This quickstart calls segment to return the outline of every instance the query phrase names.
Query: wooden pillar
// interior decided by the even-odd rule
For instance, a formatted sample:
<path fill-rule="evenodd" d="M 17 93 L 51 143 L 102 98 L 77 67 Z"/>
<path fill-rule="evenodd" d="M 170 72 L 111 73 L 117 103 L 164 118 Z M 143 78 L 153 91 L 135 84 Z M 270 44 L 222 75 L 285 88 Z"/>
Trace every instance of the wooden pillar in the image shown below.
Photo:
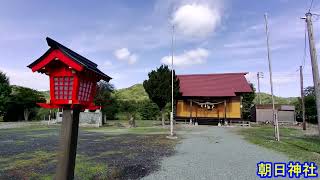
<path fill-rule="evenodd" d="M 190 124 L 192 124 L 192 98 L 190 101 L 190 108 L 189 106 L 190 112 Z"/>
<path fill-rule="evenodd" d="M 226 121 L 227 116 L 227 112 L 226 111 L 227 107 L 226 100 L 224 100 L 224 121 Z"/>
<path fill-rule="evenodd" d="M 244 97 L 240 96 L 240 119 L 243 120 L 243 103 L 242 102 L 243 98 Z"/>
<path fill-rule="evenodd" d="M 196 119 L 195 117 L 196 121 L 194 122 L 198 122 L 198 106 L 196 106 Z"/>
<path fill-rule="evenodd" d="M 63 112 L 63 118 L 61 127 L 60 138 L 58 162 L 56 174 L 56 178 L 54 179 L 65 180 L 70 180 L 74 179 L 74 172 L 76 156 L 77 143 L 78 137 L 79 117 L 80 113 L 80 109 L 64 109 Z"/>

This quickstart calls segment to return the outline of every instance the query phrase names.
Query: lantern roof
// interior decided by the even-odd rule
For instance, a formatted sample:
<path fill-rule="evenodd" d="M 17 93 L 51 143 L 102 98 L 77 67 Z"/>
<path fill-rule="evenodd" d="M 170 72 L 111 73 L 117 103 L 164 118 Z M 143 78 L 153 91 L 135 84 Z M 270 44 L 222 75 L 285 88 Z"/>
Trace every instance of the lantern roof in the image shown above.
<path fill-rule="evenodd" d="M 105 74 L 97 68 L 97 64 L 84 57 L 70 49 L 54 40 L 48 37 L 47 36 L 46 40 L 49 47 L 50 47 L 48 51 L 39 58 L 28 66 L 31 69 L 38 64 L 53 51 L 56 50 L 58 50 L 78 64 L 84 67 L 84 68 L 94 72 L 101 76 L 102 79 L 106 81 L 108 81 L 112 78 Z"/>

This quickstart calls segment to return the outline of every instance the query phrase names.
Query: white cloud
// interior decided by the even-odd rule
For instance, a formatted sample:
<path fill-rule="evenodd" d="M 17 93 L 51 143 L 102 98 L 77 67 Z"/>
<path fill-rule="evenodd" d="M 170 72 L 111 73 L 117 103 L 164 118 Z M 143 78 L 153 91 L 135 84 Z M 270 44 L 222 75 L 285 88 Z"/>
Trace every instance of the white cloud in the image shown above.
<path fill-rule="evenodd" d="M 132 64 L 136 62 L 137 60 L 137 55 L 134 54 L 130 55 L 130 56 L 128 60 L 129 64 Z"/>
<path fill-rule="evenodd" d="M 126 61 L 130 64 L 134 64 L 137 60 L 137 55 L 133 53 L 132 53 L 126 48 L 122 48 L 120 49 L 119 49 L 114 52 L 114 56 L 119 60 Z"/>
<path fill-rule="evenodd" d="M 219 24 L 221 20 L 221 15 L 219 9 L 216 7 L 210 7 L 209 5 L 199 4 L 185 4 L 177 9 L 173 14 L 172 20 L 171 20 L 174 25 L 175 25 L 177 29 L 185 35 L 195 37 L 205 37 L 207 36 L 214 31 Z"/>
<path fill-rule="evenodd" d="M 110 61 L 105 61 L 104 64 L 106 66 L 112 66 L 112 62 Z"/>
<path fill-rule="evenodd" d="M 49 79 L 47 75 L 35 72 L 34 73 L 29 69 L 26 68 L 22 69 L 16 69 L 2 68 L 4 69 L 0 69 L 0 71 L 4 72 L 9 78 L 11 86 L 12 85 L 16 85 L 33 88 L 39 90 L 49 90 Z"/>
<path fill-rule="evenodd" d="M 236 48 L 251 47 L 255 47 L 263 45 L 264 48 L 265 46 L 265 39 L 259 38 L 261 39 L 250 39 L 246 41 L 235 41 L 228 43 L 224 44 L 223 46 L 226 48 Z"/>
<path fill-rule="evenodd" d="M 105 61 L 104 64 L 104 66 L 109 67 L 113 66 L 113 63 L 110 61 Z"/>
<path fill-rule="evenodd" d="M 198 48 L 198 49 L 187 51 L 182 54 L 174 56 L 174 65 L 180 67 L 188 66 L 197 64 L 201 64 L 205 63 L 207 58 L 208 58 L 209 54 L 208 50 L 202 48 Z M 163 63 L 169 65 L 171 64 L 171 57 L 170 55 L 162 58 L 161 61 Z"/>
<path fill-rule="evenodd" d="M 246 77 L 246 78 L 248 82 L 255 84 L 256 84 L 257 74 L 256 72 L 250 72 L 244 76 Z"/>
<path fill-rule="evenodd" d="M 122 48 L 117 50 L 114 52 L 114 54 L 116 57 L 117 58 L 121 60 L 128 58 L 130 55 L 130 53 L 128 49 L 126 48 Z"/>
<path fill-rule="evenodd" d="M 290 71 L 276 72 L 274 72 L 272 77 L 273 81 L 274 88 L 282 88 L 289 85 L 293 85 L 291 84 L 294 83 L 299 84 L 299 72 L 297 72 L 294 70 Z M 265 91 L 265 90 L 269 91 L 270 89 L 270 77 L 269 72 L 263 72 L 264 75 L 263 78 L 260 78 L 260 85 L 263 90 L 261 91 Z M 258 88 L 257 79 L 257 72 L 250 72 L 246 75 L 246 79 L 250 82 L 253 83 L 255 88 L 257 89 Z"/>

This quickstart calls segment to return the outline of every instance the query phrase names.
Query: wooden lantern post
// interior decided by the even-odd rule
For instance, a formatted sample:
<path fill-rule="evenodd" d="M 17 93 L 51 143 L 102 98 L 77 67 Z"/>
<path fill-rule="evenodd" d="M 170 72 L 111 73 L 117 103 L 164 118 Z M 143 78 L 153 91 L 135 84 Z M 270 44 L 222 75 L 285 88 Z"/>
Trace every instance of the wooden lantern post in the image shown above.
<path fill-rule="evenodd" d="M 77 143 L 78 135 L 79 120 L 80 110 L 79 108 L 76 108 L 72 110 L 70 109 L 64 109 L 63 114 L 63 119 L 61 128 L 59 149 L 60 151 L 58 159 L 58 164 L 56 174 L 56 179 L 60 179 L 65 180 L 74 178 L 74 172 L 76 156 Z"/>
<path fill-rule="evenodd" d="M 56 179 L 63 180 L 74 179 L 74 169 L 75 165 L 79 122 L 80 111 L 85 109 L 94 110 L 102 108 L 93 104 L 93 100 L 95 95 L 96 85 L 98 81 L 103 80 L 108 82 L 111 78 L 99 70 L 96 64 L 59 43 L 49 38 L 46 38 L 47 42 L 50 47 L 41 57 L 28 66 L 34 72 L 44 73 L 49 76 L 50 82 L 50 99 L 49 103 L 39 103 L 37 104 L 44 108 L 63 108 L 63 118 L 61 128 L 59 149 L 58 164 L 56 174 Z"/>

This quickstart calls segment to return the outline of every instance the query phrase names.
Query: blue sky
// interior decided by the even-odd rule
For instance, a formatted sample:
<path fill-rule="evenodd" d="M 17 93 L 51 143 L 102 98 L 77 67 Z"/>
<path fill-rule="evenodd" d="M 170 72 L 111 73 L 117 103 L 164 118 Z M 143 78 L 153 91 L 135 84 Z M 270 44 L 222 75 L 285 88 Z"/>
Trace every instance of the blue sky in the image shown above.
<path fill-rule="evenodd" d="M 270 41 L 272 65 L 274 73 L 274 90 L 276 95 L 283 96 L 299 96 L 299 73 L 297 69 L 303 63 L 305 22 L 300 19 L 308 9 L 310 2 L 298 0 L 270 0 L 266 1 L 236 0 L 186 0 L 176 1 L 166 0 L 130 1 L 100 1 L 96 0 L 88 1 L 75 0 L 71 1 L 27 0 L 29 1 L 11 0 L 2 2 L 0 8 L 0 70 L 6 72 L 12 84 L 22 85 L 41 90 L 49 89 L 49 83 L 45 75 L 33 73 L 26 66 L 39 57 L 48 49 L 45 39 L 48 36 L 63 44 L 98 64 L 100 69 L 113 78 L 111 82 L 118 88 L 128 87 L 136 83 L 140 83 L 147 78 L 147 73 L 169 60 L 171 44 L 171 25 L 175 24 L 175 68 L 178 74 L 189 74 L 235 72 L 249 72 L 247 79 L 256 85 L 256 75 L 258 71 L 264 72 L 265 78 L 261 80 L 261 91 L 270 92 L 264 23 L 264 13 L 268 13 L 270 30 Z M 309 51 L 307 45 L 307 56 L 304 64 L 305 86 L 312 85 L 312 74 L 310 64 Z M 320 31 L 319 21 L 315 18 L 314 24 L 316 46 L 320 47 Z M 320 2 L 314 1 L 313 12 L 320 12 Z"/>

